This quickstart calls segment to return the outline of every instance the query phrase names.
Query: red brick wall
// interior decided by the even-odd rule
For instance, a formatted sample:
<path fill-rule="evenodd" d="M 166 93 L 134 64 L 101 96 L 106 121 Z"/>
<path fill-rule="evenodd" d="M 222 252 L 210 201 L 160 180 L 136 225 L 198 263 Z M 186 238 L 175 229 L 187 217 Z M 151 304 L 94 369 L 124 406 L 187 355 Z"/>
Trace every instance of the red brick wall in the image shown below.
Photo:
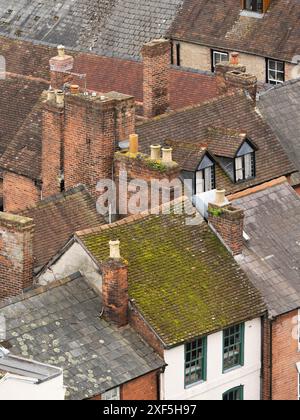
<path fill-rule="evenodd" d="M 45 102 L 44 106 L 43 115 L 42 153 L 42 177 L 43 183 L 42 185 L 43 199 L 61 192 L 60 183 L 60 177 L 63 166 L 63 162 L 62 161 L 63 157 L 62 153 L 63 143 L 64 115 L 64 109 L 50 102 Z"/>
<path fill-rule="evenodd" d="M 297 329 L 297 320 L 298 312 L 297 310 L 285 315 L 278 317 L 276 321 L 273 322 L 272 331 L 272 345 L 273 349 L 272 354 L 272 400 L 298 400 L 298 372 L 295 364 L 300 362 L 300 354 L 298 351 L 298 344 L 295 332 Z"/>
<path fill-rule="evenodd" d="M 22 292 L 22 290 L 31 286 L 33 278 L 33 243 L 34 225 L 33 220 L 18 216 L 0 213 L 0 299 L 16 296 Z"/>
<path fill-rule="evenodd" d="M 141 337 L 163 358 L 164 358 L 164 349 L 163 345 L 157 336 L 145 322 L 141 316 L 136 310 L 132 309 L 129 313 L 129 320 L 130 324 Z"/>
<path fill-rule="evenodd" d="M 165 113 L 168 109 L 170 105 L 169 80 L 170 62 L 170 43 L 166 40 L 157 40 L 144 45 L 142 49 L 142 53 L 144 65 L 143 74 L 144 79 L 143 88 L 144 116 L 150 118 Z"/>
<path fill-rule="evenodd" d="M 262 321 L 263 340 L 262 369 L 262 400 L 270 400 L 271 396 L 271 329 L 272 325 L 270 321 L 265 317 Z"/>
<path fill-rule="evenodd" d="M 243 247 L 243 239 L 244 217 L 244 211 L 228 206 L 225 208 L 221 208 L 210 203 L 209 208 L 209 222 L 216 230 L 222 238 L 226 244 L 231 250 L 234 255 L 238 255 L 242 253 Z M 216 214 L 219 212 L 220 210 L 220 214 Z"/>
<path fill-rule="evenodd" d="M 136 379 L 125 384 L 121 388 L 121 400 L 158 400 L 159 396 L 158 383 L 157 376 L 157 372 L 153 372 L 141 377 Z"/>
<path fill-rule="evenodd" d="M 33 206 L 40 201 L 41 194 L 40 189 L 36 186 L 34 182 L 28 178 L 12 173 L 6 172 L 4 175 L 3 185 L 3 189 L 4 209 L 6 212 L 17 213 L 17 212 Z"/>

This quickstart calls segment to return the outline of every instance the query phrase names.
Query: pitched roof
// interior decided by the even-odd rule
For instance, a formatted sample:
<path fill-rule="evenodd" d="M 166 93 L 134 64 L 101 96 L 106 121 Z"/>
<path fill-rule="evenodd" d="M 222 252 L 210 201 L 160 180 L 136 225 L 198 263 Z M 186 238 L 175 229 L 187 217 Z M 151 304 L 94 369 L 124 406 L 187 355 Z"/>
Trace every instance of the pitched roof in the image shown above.
<path fill-rule="evenodd" d="M 40 362 L 63 368 L 64 372 L 64 382 L 67 387 L 66 398 L 73 400 L 80 400 L 94 397 L 122 384 L 162 367 L 164 363 L 154 352 L 150 347 L 146 345 L 130 327 L 118 329 L 110 325 L 100 317 L 102 306 L 99 296 L 90 288 L 85 279 L 80 276 L 76 276 L 53 284 L 49 288 L 41 287 L 20 297 L 13 299 L 11 303 L 1 304 L 1 315 L 5 316 L 7 331 L 7 341 L 13 354 L 20 355 L 27 358 L 31 357 Z"/>
<path fill-rule="evenodd" d="M 70 48 L 87 51 L 94 51 L 99 54 L 139 58 L 141 48 L 144 43 L 156 38 L 160 38 L 165 36 L 183 0 L 138 0 L 74 0 L 65 0 L 58 3 L 48 0 L 44 0 L 41 4 L 40 0 L 21 0 L 17 2 L 13 0 L 0 0 L 0 11 L 1 21 L 0 32 L 7 35 L 30 39 L 56 45 L 62 43 Z"/>
<path fill-rule="evenodd" d="M 10 147 L 16 142 L 21 145 L 18 150 L 14 149 L 15 154 L 12 158 L 18 167 L 23 164 L 23 152 L 30 172 L 32 152 L 34 156 L 34 150 L 30 149 L 32 144 L 35 149 L 36 139 L 40 137 L 40 121 L 36 113 L 36 104 L 38 103 L 41 92 L 49 86 L 46 81 L 36 79 L 28 77 L 16 76 L 8 74 L 5 80 L 0 80 L 0 157 L 4 154 L 8 147 Z M 3 168 L 11 162 L 5 159 L 0 165 Z M 22 162 L 18 162 L 20 155 L 22 151 Z"/>
<path fill-rule="evenodd" d="M 274 88 L 259 97 L 258 107 L 261 113 L 277 135 L 282 145 L 290 159 L 294 164 L 299 173 L 300 171 L 300 143 L 299 139 L 300 135 L 300 116 L 299 112 L 300 106 L 300 80 L 294 80 Z M 300 174 L 294 179 L 295 183 L 300 184 Z"/>
<path fill-rule="evenodd" d="M 204 45 L 211 47 L 250 53 L 261 56 L 287 61 L 292 61 L 293 57 L 299 53 L 300 29 L 299 23 L 300 5 L 299 0 L 289 0 L 271 1 L 267 13 L 259 18 L 247 13 L 241 13 L 241 3 L 236 0 L 186 0 L 177 16 L 170 33 L 172 38 Z"/>
<path fill-rule="evenodd" d="M 138 126 L 136 130 L 140 136 L 141 152 L 149 153 L 150 145 L 164 142 L 170 139 L 174 142 L 182 142 L 193 143 L 200 147 L 207 142 L 207 129 L 213 126 L 226 129 L 235 130 L 241 133 L 245 133 L 257 147 L 256 158 L 256 177 L 243 183 L 234 184 L 221 168 L 217 167 L 217 185 L 225 189 L 230 193 L 242 190 L 289 173 L 295 172 L 295 168 L 286 155 L 278 139 L 255 108 L 251 100 L 240 90 L 211 100 L 197 106 L 191 107 L 155 118 Z"/>
<path fill-rule="evenodd" d="M 97 213 L 96 204 L 84 186 L 78 186 L 64 193 L 49 198 L 42 201 L 35 206 L 25 210 L 20 214 L 33 219 L 35 223 L 34 248 L 35 267 L 40 268 L 52 258 L 78 229 L 83 229 L 95 227 L 106 223 L 102 216 Z"/>
<path fill-rule="evenodd" d="M 246 141 L 247 137 L 246 133 L 241 133 L 240 131 L 228 129 L 213 127 L 208 128 L 209 150 L 217 156 L 227 157 L 233 159 L 236 155 L 243 143 Z"/>
<path fill-rule="evenodd" d="M 245 231 L 251 239 L 247 242 L 243 256 L 238 258 L 240 266 L 244 269 L 255 286 L 260 290 L 266 301 L 271 316 L 276 316 L 300 308 L 300 285 L 299 281 L 300 263 L 300 198 L 286 182 L 253 193 L 233 201 L 234 206 L 244 209 L 245 213 Z"/>
<path fill-rule="evenodd" d="M 183 202 L 179 201 L 172 206 L 170 214 L 134 216 L 112 225 L 93 230 L 76 233 L 81 242 L 100 264 L 109 257 L 108 241 L 118 238 L 121 242 L 121 254 L 129 263 L 129 295 L 138 309 L 167 347 L 171 347 L 200 336 L 221 330 L 225 327 L 259 316 L 264 312 L 265 308 L 260 295 L 237 265 L 231 255 L 198 214 L 197 224 L 192 226 L 187 223 L 186 214 L 178 214 Z"/>

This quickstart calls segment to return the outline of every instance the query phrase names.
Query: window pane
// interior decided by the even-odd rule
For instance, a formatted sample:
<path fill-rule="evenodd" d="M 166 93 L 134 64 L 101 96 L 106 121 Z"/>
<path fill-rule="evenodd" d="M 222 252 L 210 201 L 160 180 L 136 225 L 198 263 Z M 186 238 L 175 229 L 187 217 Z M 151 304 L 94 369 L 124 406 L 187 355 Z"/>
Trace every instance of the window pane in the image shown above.
<path fill-rule="evenodd" d="M 204 175 L 203 171 L 198 171 L 196 174 L 196 194 L 200 194 L 204 192 Z"/>
<path fill-rule="evenodd" d="M 223 356 L 224 358 L 223 362 L 224 366 L 224 371 L 243 364 L 243 334 L 244 328 L 243 324 L 224 330 L 224 350 L 223 348 L 224 354 Z"/>
<path fill-rule="evenodd" d="M 187 386 L 192 384 L 198 382 L 205 380 L 205 353 L 206 339 L 200 339 L 194 341 L 191 343 L 186 344 L 185 349 L 185 385 Z"/>
<path fill-rule="evenodd" d="M 224 393 L 223 398 L 224 401 L 236 401 L 243 400 L 243 386 L 237 388 L 227 391 L 229 392 Z"/>

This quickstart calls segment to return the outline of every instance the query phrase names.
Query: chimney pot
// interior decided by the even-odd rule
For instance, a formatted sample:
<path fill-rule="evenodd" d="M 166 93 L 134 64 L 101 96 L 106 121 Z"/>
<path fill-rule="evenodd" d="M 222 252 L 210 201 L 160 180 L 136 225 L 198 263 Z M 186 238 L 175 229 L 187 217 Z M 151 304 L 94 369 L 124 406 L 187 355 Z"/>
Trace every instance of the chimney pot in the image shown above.
<path fill-rule="evenodd" d="M 225 193 L 226 195 L 226 190 L 222 189 L 224 190 L 216 190 L 216 192 L 215 205 L 220 206 L 220 207 L 226 204 L 227 204 L 226 201 Z"/>
<path fill-rule="evenodd" d="M 239 65 L 239 53 L 237 52 L 232 52 L 230 58 L 230 64 L 233 65 Z"/>
<path fill-rule="evenodd" d="M 59 45 L 57 48 L 58 52 L 58 56 L 60 57 L 64 57 L 65 55 L 65 47 L 63 45 Z"/>
<path fill-rule="evenodd" d="M 138 152 L 139 146 L 138 144 L 139 140 L 139 136 L 136 134 L 131 134 L 129 140 L 129 152 L 132 154 L 137 154 Z"/>
<path fill-rule="evenodd" d="M 110 258 L 113 259 L 121 259 L 120 250 L 120 241 L 116 240 L 118 241 L 111 241 L 109 242 L 110 250 Z"/>
<path fill-rule="evenodd" d="M 56 101 L 57 105 L 64 105 L 64 92 L 62 91 L 57 91 L 56 94 Z"/>
<path fill-rule="evenodd" d="M 154 161 L 162 159 L 161 158 L 161 145 L 151 145 L 151 160 L 155 160 Z"/>
<path fill-rule="evenodd" d="M 71 94 L 79 94 L 79 85 L 72 85 L 71 84 L 70 89 Z"/>
<path fill-rule="evenodd" d="M 47 93 L 47 101 L 51 102 L 49 101 L 55 101 L 56 97 L 56 94 L 54 90 L 53 89 L 49 89 Z"/>
<path fill-rule="evenodd" d="M 173 149 L 171 148 L 163 148 L 162 151 L 162 161 L 165 163 L 171 163 L 173 161 L 172 156 Z"/>

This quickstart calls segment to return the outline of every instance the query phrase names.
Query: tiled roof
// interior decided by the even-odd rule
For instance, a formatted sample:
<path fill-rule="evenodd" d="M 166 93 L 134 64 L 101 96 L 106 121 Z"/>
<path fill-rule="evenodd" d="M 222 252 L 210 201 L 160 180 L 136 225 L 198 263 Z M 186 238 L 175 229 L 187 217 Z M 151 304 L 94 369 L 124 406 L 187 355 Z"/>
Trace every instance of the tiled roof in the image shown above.
<path fill-rule="evenodd" d="M 35 267 L 40 268 L 51 259 L 77 230 L 95 227 L 105 223 L 103 217 L 98 214 L 96 210 L 96 204 L 84 186 L 78 186 L 66 192 L 42 201 L 34 207 L 26 210 L 20 214 L 33 219 L 35 223 L 34 246 Z"/>
<path fill-rule="evenodd" d="M 130 327 L 118 329 L 110 325 L 100 317 L 102 306 L 99 296 L 89 287 L 84 278 L 76 276 L 72 278 L 52 284 L 50 288 L 42 287 L 15 299 L 10 303 L 0 304 L 0 314 L 6 318 L 7 336 L 6 341 L 11 346 L 10 351 L 14 354 L 28 358 L 32 358 L 40 362 L 63 368 L 64 372 L 64 382 L 67 388 L 66 399 L 80 400 L 94 397 L 131 380 L 164 366 L 164 362 L 144 343 Z"/>
<path fill-rule="evenodd" d="M 14 150 L 14 154 L 12 157 L 18 167 L 23 165 L 23 157 L 28 164 L 28 170 L 31 170 L 31 159 L 35 154 L 36 141 L 40 136 L 40 120 L 37 111 L 36 105 L 39 99 L 41 92 L 48 87 L 47 82 L 27 77 L 8 75 L 5 80 L 0 80 L 0 156 L 2 156 L 6 149 L 17 143 L 19 148 Z M 11 163 L 5 158 L 0 165 L 2 168 Z M 19 162 L 20 153 L 22 153 L 22 162 Z"/>
<path fill-rule="evenodd" d="M 286 155 L 278 139 L 255 108 L 252 102 L 242 91 L 222 96 L 202 104 L 155 118 L 138 126 L 137 131 L 140 136 L 141 152 L 149 153 L 150 145 L 159 143 L 164 144 L 165 141 L 170 139 L 174 142 L 182 142 L 193 143 L 200 147 L 207 142 L 207 128 L 216 127 L 238 131 L 247 135 L 257 147 L 256 158 L 256 177 L 246 182 L 234 184 L 221 168 L 217 166 L 217 186 L 226 189 L 228 193 L 236 192 L 295 171 L 295 168 Z"/>
<path fill-rule="evenodd" d="M 259 294 L 235 262 L 231 255 L 199 215 L 197 225 L 191 226 L 186 224 L 186 214 L 175 214 L 172 210 L 170 214 L 133 216 L 120 222 L 99 229 L 76 233 L 81 242 L 100 264 L 108 257 L 109 251 L 108 242 L 118 238 L 121 242 L 121 254 L 129 263 L 129 294 L 135 305 L 167 347 L 171 347 L 188 340 L 220 330 L 227 326 L 260 316 L 264 312 L 265 307 Z M 179 202 L 175 207 L 177 213 L 183 203 Z"/>
<path fill-rule="evenodd" d="M 227 157 L 230 158 L 234 158 L 242 145 L 245 141 L 247 137 L 246 133 L 241 133 L 240 131 L 228 129 L 214 127 L 210 127 L 208 130 L 208 138 L 209 150 L 217 156 Z"/>
<path fill-rule="evenodd" d="M 241 13 L 241 3 L 237 0 L 186 0 L 177 16 L 170 33 L 172 38 L 178 39 L 211 47 L 250 53 L 261 56 L 283 60 L 292 61 L 293 57 L 299 54 L 300 30 L 299 20 L 300 4 L 298 0 L 272 0 L 267 13 L 260 18 Z"/>
<path fill-rule="evenodd" d="M 270 90 L 261 96 L 258 105 L 260 111 L 280 140 L 282 145 L 290 159 L 294 164 L 298 171 L 300 172 L 300 143 L 299 139 L 300 133 L 300 115 L 299 111 L 300 107 L 300 80 L 293 80 Z M 300 184 L 300 176 L 298 173 L 297 180 L 295 176 L 293 181 L 297 184 Z"/>
<path fill-rule="evenodd" d="M 65 0 L 58 3 L 51 0 L 21 0 L 17 2 L 13 0 L 0 0 L 0 15 L 1 19 L 0 32 L 7 35 L 30 39 L 56 45 L 64 43 L 69 48 L 87 51 L 92 51 L 102 55 L 112 55 L 122 57 L 132 57 L 138 59 L 140 55 L 140 50 L 143 44 L 155 38 L 164 37 L 169 29 L 183 0 L 97 0 Z"/>
<path fill-rule="evenodd" d="M 276 316 L 300 308 L 300 284 L 299 280 L 300 264 L 300 198 L 286 182 L 237 199 L 233 201 L 234 205 L 245 210 L 245 231 L 251 239 L 246 244 L 243 256 L 237 258 L 240 264 L 254 284 L 261 292 L 267 303 L 271 316 Z"/>

